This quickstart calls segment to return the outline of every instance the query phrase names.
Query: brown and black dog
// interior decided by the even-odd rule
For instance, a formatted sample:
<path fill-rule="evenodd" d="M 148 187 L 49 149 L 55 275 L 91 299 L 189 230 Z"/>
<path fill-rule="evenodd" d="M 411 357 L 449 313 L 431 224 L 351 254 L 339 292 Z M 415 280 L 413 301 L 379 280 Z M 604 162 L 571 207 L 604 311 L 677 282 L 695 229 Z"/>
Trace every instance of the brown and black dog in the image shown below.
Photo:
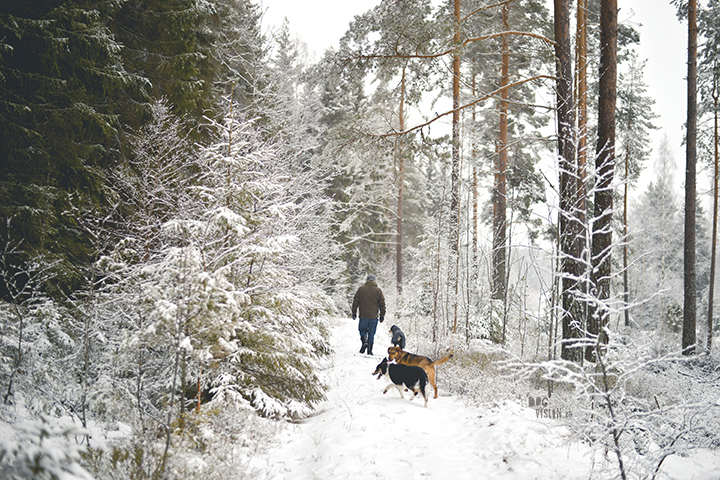
<path fill-rule="evenodd" d="M 454 356 L 453 354 L 449 354 L 439 359 L 434 361 L 427 357 L 406 352 L 398 347 L 392 346 L 388 348 L 389 358 L 399 364 L 421 367 L 426 373 L 430 382 L 434 389 L 434 398 L 438 398 L 438 391 L 435 379 L 435 366 L 444 363 Z"/>

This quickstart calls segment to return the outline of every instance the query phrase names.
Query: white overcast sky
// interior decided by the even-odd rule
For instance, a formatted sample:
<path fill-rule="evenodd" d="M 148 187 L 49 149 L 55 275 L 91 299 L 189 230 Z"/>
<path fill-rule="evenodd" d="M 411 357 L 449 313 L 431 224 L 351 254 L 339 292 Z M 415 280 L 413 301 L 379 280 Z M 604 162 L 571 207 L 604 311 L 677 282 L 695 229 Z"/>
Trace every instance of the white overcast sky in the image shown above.
<path fill-rule="evenodd" d="M 687 33 L 687 23 L 677 21 L 674 8 L 668 0 L 618 0 L 620 21 L 632 20 L 641 34 L 641 44 L 638 48 L 641 59 L 647 59 L 645 78 L 649 95 L 656 99 L 655 112 L 660 116 L 655 122 L 660 128 L 652 134 L 653 150 L 657 151 L 660 140 L 666 133 L 677 164 L 679 176 L 683 176 L 685 153 L 682 128 L 686 115 Z M 345 32 L 354 16 L 365 12 L 378 4 L 380 0 L 261 0 L 265 12 L 264 21 L 266 30 L 281 24 L 284 17 L 288 18 L 291 31 L 306 42 L 311 53 L 315 51 L 315 58 L 319 58 L 327 47 L 337 47 L 340 38 Z"/>

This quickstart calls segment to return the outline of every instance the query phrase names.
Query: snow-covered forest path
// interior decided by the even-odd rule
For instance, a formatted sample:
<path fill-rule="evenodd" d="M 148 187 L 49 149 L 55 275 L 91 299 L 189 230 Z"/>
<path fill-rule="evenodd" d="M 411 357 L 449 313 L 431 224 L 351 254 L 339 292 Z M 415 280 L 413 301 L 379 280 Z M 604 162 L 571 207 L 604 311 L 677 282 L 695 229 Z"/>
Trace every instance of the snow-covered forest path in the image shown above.
<path fill-rule="evenodd" d="M 488 409 L 469 408 L 457 397 L 444 394 L 440 380 L 438 399 L 432 398 L 432 387 L 428 385 L 430 393 L 428 408 L 424 408 L 422 399 L 401 399 L 395 389 L 381 393 L 388 382 L 371 375 L 389 345 L 389 322 L 379 323 L 373 357 L 359 355 L 359 338 L 356 321 L 341 320 L 333 329 L 332 344 L 336 352 L 329 358 L 324 373 L 330 386 L 326 401 L 319 405 L 315 415 L 297 424 L 288 424 L 279 434 L 266 457 L 254 459 L 253 466 L 263 479 L 342 479 L 368 478 L 396 480 L 400 478 L 423 479 L 587 479 L 591 468 L 591 456 L 587 447 L 566 443 L 563 428 L 550 420 L 538 420 L 534 411 L 515 402 L 504 402 Z M 437 367 L 439 379 L 443 376 L 442 365 Z"/>

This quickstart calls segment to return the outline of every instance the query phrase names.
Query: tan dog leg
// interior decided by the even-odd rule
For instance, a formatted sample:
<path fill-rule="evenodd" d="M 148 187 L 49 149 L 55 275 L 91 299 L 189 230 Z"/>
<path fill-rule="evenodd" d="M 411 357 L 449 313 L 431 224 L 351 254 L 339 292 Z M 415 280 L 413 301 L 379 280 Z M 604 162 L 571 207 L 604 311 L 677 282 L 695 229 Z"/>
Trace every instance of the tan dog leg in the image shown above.
<path fill-rule="evenodd" d="M 430 384 L 433 386 L 434 390 L 434 398 L 438 398 L 438 390 L 437 386 L 435 382 L 435 367 L 431 367 L 426 370 Z"/>

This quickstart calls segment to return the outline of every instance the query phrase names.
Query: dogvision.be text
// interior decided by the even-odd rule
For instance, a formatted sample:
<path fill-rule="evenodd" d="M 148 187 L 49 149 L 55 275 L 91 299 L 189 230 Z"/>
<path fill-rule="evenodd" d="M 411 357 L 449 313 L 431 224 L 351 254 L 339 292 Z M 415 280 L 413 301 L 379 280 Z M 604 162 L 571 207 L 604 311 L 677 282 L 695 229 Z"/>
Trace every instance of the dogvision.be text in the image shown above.
<path fill-rule="evenodd" d="M 563 412 L 560 408 L 551 406 L 549 397 L 541 396 L 536 397 L 528 396 L 528 403 L 529 407 L 534 408 L 536 412 L 536 418 L 544 418 L 555 419 L 566 418 L 572 416 L 572 412 L 569 411 Z"/>

